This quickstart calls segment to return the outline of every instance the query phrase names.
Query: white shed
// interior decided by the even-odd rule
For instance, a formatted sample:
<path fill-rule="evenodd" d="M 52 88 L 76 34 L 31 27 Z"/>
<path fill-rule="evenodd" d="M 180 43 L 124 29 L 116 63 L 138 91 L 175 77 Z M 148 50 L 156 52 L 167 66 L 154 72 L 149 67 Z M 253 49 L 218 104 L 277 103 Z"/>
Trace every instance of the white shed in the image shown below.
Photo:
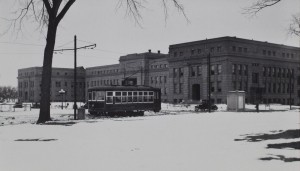
<path fill-rule="evenodd" d="M 244 111 L 245 109 L 245 91 L 229 91 L 227 94 L 227 110 L 230 111 Z"/>

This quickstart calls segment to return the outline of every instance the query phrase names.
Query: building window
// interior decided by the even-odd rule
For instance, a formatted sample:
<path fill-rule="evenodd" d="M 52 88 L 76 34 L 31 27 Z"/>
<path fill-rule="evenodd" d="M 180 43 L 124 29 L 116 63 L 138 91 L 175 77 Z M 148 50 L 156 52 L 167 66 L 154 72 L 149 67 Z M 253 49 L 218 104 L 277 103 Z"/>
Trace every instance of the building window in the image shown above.
<path fill-rule="evenodd" d="M 211 67 L 211 75 L 214 75 L 215 73 L 215 66 L 213 64 Z"/>
<path fill-rule="evenodd" d="M 238 47 L 238 51 L 241 52 L 242 52 L 243 48 L 242 47 Z"/>
<path fill-rule="evenodd" d="M 222 72 L 222 65 L 220 64 L 217 65 L 218 74 L 219 76 Z"/>
<path fill-rule="evenodd" d="M 217 52 L 221 52 L 222 49 L 221 46 L 218 46 L 217 48 Z"/>
<path fill-rule="evenodd" d="M 164 76 L 164 83 L 167 83 L 167 76 Z"/>
<path fill-rule="evenodd" d="M 214 47 L 211 47 L 210 50 L 211 53 L 215 52 L 214 51 Z"/>
<path fill-rule="evenodd" d="M 266 67 L 263 67 L 263 76 L 266 76 Z"/>
<path fill-rule="evenodd" d="M 179 93 L 180 93 L 184 92 L 182 91 L 183 87 L 183 83 L 179 83 Z"/>
<path fill-rule="evenodd" d="M 173 91 L 176 95 L 177 91 L 177 84 L 175 82 L 173 85 Z"/>
<path fill-rule="evenodd" d="M 211 92 L 215 92 L 214 82 L 211 82 Z"/>
<path fill-rule="evenodd" d="M 177 52 L 174 52 L 173 56 L 176 57 L 177 57 Z"/>
<path fill-rule="evenodd" d="M 242 69 L 240 64 L 236 66 L 239 68 L 237 68 L 239 76 L 240 75 L 242 75 Z"/>
<path fill-rule="evenodd" d="M 232 64 L 232 74 L 234 74 L 235 76 L 236 72 L 236 64 Z"/>
<path fill-rule="evenodd" d="M 266 55 L 266 50 L 263 50 L 263 55 Z"/>
<path fill-rule="evenodd" d="M 194 51 L 195 52 L 193 48 L 191 51 L 191 55 L 194 55 Z"/>
<path fill-rule="evenodd" d="M 285 57 L 285 53 L 282 53 L 282 57 Z"/>
<path fill-rule="evenodd" d="M 273 52 L 273 56 L 276 56 L 276 52 L 274 50 Z"/>
<path fill-rule="evenodd" d="M 271 51 L 268 51 L 268 56 L 271 56 Z"/>
<path fill-rule="evenodd" d="M 272 67 L 272 76 L 275 77 L 276 77 L 276 71 L 275 73 L 276 69 L 277 68 Z"/>
<path fill-rule="evenodd" d="M 232 46 L 232 51 L 235 52 L 236 51 L 236 47 L 234 46 Z"/>
<path fill-rule="evenodd" d="M 66 88 L 68 84 L 67 83 L 66 81 L 65 84 Z"/>
<path fill-rule="evenodd" d="M 198 76 L 202 75 L 202 70 L 201 66 L 197 66 L 197 74 Z"/>
<path fill-rule="evenodd" d="M 61 87 L 61 82 L 56 82 L 56 87 Z"/>
<path fill-rule="evenodd" d="M 259 75 L 258 73 L 252 73 L 252 83 L 258 83 L 258 79 Z"/>
<path fill-rule="evenodd" d="M 183 77 L 184 73 L 183 72 L 183 68 L 179 68 L 179 71 L 180 77 Z"/>
<path fill-rule="evenodd" d="M 196 67 L 192 66 L 191 69 L 191 77 L 194 77 L 196 74 Z"/>
<path fill-rule="evenodd" d="M 183 56 L 183 52 L 182 51 L 178 54 L 181 56 Z"/>
<path fill-rule="evenodd" d="M 222 87 L 221 82 L 222 81 L 218 81 L 217 84 L 217 92 L 222 92 L 222 88 L 220 87 Z"/>
<path fill-rule="evenodd" d="M 277 72 L 278 75 L 276 76 L 281 77 L 281 70 L 282 72 L 281 68 L 278 68 L 278 74 Z"/>
<path fill-rule="evenodd" d="M 244 53 L 247 53 L 248 51 L 247 47 L 246 49 L 245 47 L 243 50 Z"/>
<path fill-rule="evenodd" d="M 173 68 L 173 76 L 176 77 L 178 76 L 178 68 Z"/>
<path fill-rule="evenodd" d="M 199 49 L 197 50 L 198 54 L 201 54 L 203 52 L 201 51 L 203 50 Z"/>

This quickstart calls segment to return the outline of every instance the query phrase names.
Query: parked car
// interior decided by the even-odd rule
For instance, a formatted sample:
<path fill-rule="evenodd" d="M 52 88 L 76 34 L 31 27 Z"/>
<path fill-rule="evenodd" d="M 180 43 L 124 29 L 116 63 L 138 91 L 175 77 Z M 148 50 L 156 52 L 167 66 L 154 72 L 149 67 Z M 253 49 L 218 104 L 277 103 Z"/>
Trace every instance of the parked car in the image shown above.
<path fill-rule="evenodd" d="M 37 103 L 37 102 L 33 104 L 32 107 L 33 108 L 40 108 L 40 103 Z"/>
<path fill-rule="evenodd" d="M 202 101 L 199 105 L 195 106 L 195 111 L 204 111 L 209 109 L 209 105 L 207 100 L 202 100 Z M 218 108 L 215 104 L 211 103 L 211 110 L 217 110 Z"/>
<path fill-rule="evenodd" d="M 16 102 L 14 106 L 12 107 L 15 108 L 22 108 L 23 106 L 23 104 L 19 102 Z"/>

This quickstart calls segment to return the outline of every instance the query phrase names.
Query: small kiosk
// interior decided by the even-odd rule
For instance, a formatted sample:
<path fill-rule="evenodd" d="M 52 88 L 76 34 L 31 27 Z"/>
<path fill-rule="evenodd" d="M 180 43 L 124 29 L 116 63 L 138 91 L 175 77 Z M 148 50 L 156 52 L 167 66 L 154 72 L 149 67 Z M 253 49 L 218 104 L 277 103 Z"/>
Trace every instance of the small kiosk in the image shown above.
<path fill-rule="evenodd" d="M 229 91 L 227 94 L 227 110 L 230 111 L 244 111 L 245 109 L 245 91 Z"/>

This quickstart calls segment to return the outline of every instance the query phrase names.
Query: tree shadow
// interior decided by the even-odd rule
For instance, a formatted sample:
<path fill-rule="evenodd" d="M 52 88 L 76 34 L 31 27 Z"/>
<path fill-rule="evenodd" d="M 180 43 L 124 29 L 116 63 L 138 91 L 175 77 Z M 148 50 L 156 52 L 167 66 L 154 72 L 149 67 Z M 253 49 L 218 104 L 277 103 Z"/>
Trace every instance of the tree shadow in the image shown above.
<path fill-rule="evenodd" d="M 55 141 L 58 139 L 42 139 L 36 138 L 38 139 L 18 139 L 14 141 Z"/>
<path fill-rule="evenodd" d="M 300 149 L 300 141 L 295 142 L 284 143 L 272 144 L 268 144 L 267 147 L 268 148 L 282 149 L 285 148 Z"/>
<path fill-rule="evenodd" d="M 280 133 L 264 134 L 250 135 L 245 137 L 244 139 L 235 139 L 235 141 L 241 141 L 256 142 L 266 140 L 283 139 L 289 139 L 300 138 L 300 129 L 297 129 L 293 130 L 288 130 L 284 131 L 280 130 L 281 131 L 275 131 Z M 273 132 L 275 132 L 274 130 Z"/>
<path fill-rule="evenodd" d="M 56 125 L 67 126 L 71 126 L 75 124 L 76 124 L 76 122 L 70 121 L 63 122 L 61 121 L 51 121 L 47 122 L 41 125 Z"/>
<path fill-rule="evenodd" d="M 268 157 L 260 158 L 259 159 L 263 161 L 280 160 L 286 162 L 291 162 L 300 161 L 300 158 L 293 158 L 295 157 L 288 158 L 284 157 L 286 156 L 280 155 L 272 155 L 272 157 Z"/>

